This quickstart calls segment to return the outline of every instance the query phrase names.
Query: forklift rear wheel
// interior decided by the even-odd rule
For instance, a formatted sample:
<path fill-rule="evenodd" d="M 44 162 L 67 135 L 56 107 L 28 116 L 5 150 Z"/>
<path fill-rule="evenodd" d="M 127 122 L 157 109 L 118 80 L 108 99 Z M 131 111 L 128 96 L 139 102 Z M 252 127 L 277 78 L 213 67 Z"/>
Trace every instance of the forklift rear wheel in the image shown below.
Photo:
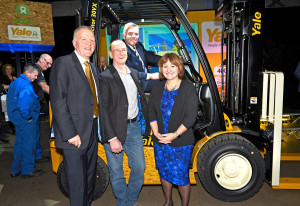
<path fill-rule="evenodd" d="M 262 186 L 265 176 L 265 167 L 263 159 L 258 149 L 250 142 L 241 136 L 234 134 L 224 134 L 217 137 L 213 138 L 202 147 L 197 157 L 197 165 L 199 178 L 206 191 L 214 197 L 220 200 L 231 202 L 240 201 L 248 199 L 258 192 Z"/>
<path fill-rule="evenodd" d="M 93 196 L 93 200 L 95 200 L 101 197 L 105 191 L 108 185 L 109 179 L 108 167 L 107 166 L 105 162 L 99 157 L 98 156 L 97 163 L 96 179 L 95 186 Z M 69 198 L 68 182 L 64 166 L 64 162 L 63 160 L 59 166 L 57 173 L 57 180 L 58 186 L 62 193 L 68 198 Z"/>

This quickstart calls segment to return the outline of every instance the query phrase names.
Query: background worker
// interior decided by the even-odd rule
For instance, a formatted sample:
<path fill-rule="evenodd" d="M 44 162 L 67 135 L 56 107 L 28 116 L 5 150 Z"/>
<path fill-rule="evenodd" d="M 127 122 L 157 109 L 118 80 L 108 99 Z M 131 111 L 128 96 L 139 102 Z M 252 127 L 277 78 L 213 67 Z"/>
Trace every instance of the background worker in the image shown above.
<path fill-rule="evenodd" d="M 38 136 L 37 132 L 39 127 L 39 119 L 40 105 L 38 101 L 38 97 L 35 93 L 33 89 L 32 82 L 37 78 L 38 74 L 38 67 L 34 64 L 27 64 L 24 68 L 24 72 L 13 82 L 10 85 L 7 95 L 7 108 L 8 116 L 11 122 L 15 125 L 16 132 L 16 138 L 14 146 L 14 157 L 12 165 L 11 173 L 11 177 L 16 177 L 20 175 L 20 174 L 24 177 L 35 177 L 40 176 L 43 172 L 40 170 L 35 169 L 35 160 L 37 136 Z"/>
<path fill-rule="evenodd" d="M 100 62 L 99 60 L 100 64 L 100 67 L 99 68 L 100 72 L 104 72 L 102 71 L 106 70 L 107 64 L 107 60 L 106 56 L 102 55 L 99 57 Z"/>
<path fill-rule="evenodd" d="M 41 55 L 37 63 L 36 63 L 39 68 L 39 74 L 38 78 L 34 81 L 34 90 L 39 97 L 39 101 L 43 101 L 44 99 L 44 93 L 45 91 L 48 95 L 49 93 L 49 86 L 47 83 L 43 72 L 45 71 L 52 66 L 53 61 L 52 57 L 48 54 L 45 53 Z"/>
<path fill-rule="evenodd" d="M 43 72 L 45 71 L 52 66 L 53 61 L 52 57 L 48 54 L 45 53 L 41 55 L 37 63 L 35 64 L 38 66 L 39 70 L 39 74 L 37 78 L 33 83 L 33 87 L 35 92 L 38 96 L 38 99 L 40 103 L 41 109 L 40 114 L 43 114 L 44 112 L 43 106 L 44 104 L 45 97 L 44 93 L 45 91 L 48 95 L 49 93 L 49 86 L 47 83 Z M 39 137 L 37 141 L 36 158 L 36 162 L 45 162 L 50 160 L 50 158 L 42 155 L 42 149 L 40 144 Z M 40 137 L 40 131 L 38 127 L 38 134 Z"/>
<path fill-rule="evenodd" d="M 131 23 L 127 23 L 124 27 L 123 34 L 122 34 L 124 39 L 122 40 L 126 43 L 127 51 L 127 58 L 126 65 L 130 68 L 132 68 L 144 73 L 149 73 L 148 66 L 149 63 L 153 64 L 157 64 L 161 56 L 153 54 L 154 53 L 146 50 L 141 42 L 139 42 L 139 26 L 134 23 L 130 22 Z M 154 84 L 155 84 L 160 81 L 158 80 L 142 80 L 141 83 L 144 92 L 150 92 Z"/>

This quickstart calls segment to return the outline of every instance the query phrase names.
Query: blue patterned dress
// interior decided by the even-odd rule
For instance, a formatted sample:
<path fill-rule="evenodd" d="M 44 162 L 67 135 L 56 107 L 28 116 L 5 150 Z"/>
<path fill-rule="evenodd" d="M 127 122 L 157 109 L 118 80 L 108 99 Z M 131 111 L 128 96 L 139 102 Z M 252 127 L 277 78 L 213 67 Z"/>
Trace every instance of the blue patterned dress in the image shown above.
<path fill-rule="evenodd" d="M 191 163 L 191 158 L 193 147 L 193 145 L 189 145 L 180 147 L 172 147 L 167 144 L 163 144 L 159 145 L 154 142 L 154 151 L 155 157 L 156 167 L 159 172 L 161 178 L 169 182 L 180 186 L 184 186 L 190 183 L 189 174 L 189 166 Z M 175 131 L 168 131 L 168 125 L 173 106 L 178 92 L 178 89 L 173 91 L 168 91 L 164 90 L 161 101 L 161 106 L 160 104 L 161 109 L 164 126 L 164 133 L 173 132 Z"/>

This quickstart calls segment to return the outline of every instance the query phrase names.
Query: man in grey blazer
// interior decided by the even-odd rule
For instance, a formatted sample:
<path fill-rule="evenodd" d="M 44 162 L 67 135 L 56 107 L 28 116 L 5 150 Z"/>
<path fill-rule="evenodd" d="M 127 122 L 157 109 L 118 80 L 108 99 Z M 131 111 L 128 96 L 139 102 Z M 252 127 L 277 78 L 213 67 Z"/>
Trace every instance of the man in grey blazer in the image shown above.
<path fill-rule="evenodd" d="M 147 136 L 149 133 L 149 124 L 147 114 L 147 101 L 145 95 L 139 82 L 139 73 L 136 69 L 131 69 L 126 66 L 127 52 L 126 46 L 124 42 L 120 40 L 116 40 L 111 43 L 109 54 L 110 58 L 113 59 L 113 65 L 108 66 L 108 68 L 100 74 L 100 90 L 103 107 L 104 131 L 103 141 L 109 168 L 111 185 L 115 196 L 117 200 L 116 206 L 130 206 L 139 205 L 137 199 L 144 181 L 144 175 L 145 163 L 141 128 Z M 129 182 L 127 186 L 123 173 L 123 158 L 124 150 L 128 157 L 128 163 L 131 170 Z"/>
<path fill-rule="evenodd" d="M 78 28 L 74 31 L 73 44 L 75 51 L 68 55 L 60 57 L 54 61 L 50 75 L 50 100 L 53 113 L 53 126 L 55 138 L 55 143 L 56 147 L 61 148 L 64 160 L 64 163 L 67 176 L 70 196 L 70 205 L 75 206 L 82 206 L 91 205 L 94 187 L 96 179 L 96 170 L 98 135 L 98 129 L 102 130 L 98 126 L 101 120 L 100 96 L 98 74 L 98 69 L 88 60 L 95 50 L 95 40 L 93 32 L 87 27 L 83 26 Z"/>

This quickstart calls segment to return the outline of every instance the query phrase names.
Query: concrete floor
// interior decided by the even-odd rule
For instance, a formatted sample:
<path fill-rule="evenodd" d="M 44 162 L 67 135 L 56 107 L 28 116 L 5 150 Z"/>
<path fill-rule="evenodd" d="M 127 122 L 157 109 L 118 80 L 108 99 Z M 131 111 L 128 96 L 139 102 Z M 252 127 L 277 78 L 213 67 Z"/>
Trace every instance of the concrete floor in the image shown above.
<path fill-rule="evenodd" d="M 56 176 L 52 171 L 52 167 L 51 162 L 37 164 L 37 168 L 44 170 L 44 174 L 41 176 L 36 178 L 26 179 L 20 177 L 12 178 L 9 176 L 10 172 L 10 167 L 13 157 L 13 145 L 15 136 L 10 134 L 9 137 L 10 143 L 6 144 L 0 144 L 0 206 L 64 206 L 69 205 L 69 200 L 59 191 L 56 181 Z M 260 191 L 253 197 L 246 201 L 234 203 L 223 202 L 214 198 L 207 193 L 199 182 L 198 176 L 196 174 L 197 185 L 192 185 L 191 192 L 190 206 L 245 206 L 249 205 L 262 206 L 275 206 L 290 205 L 288 206 L 300 205 L 300 190 L 275 190 L 265 183 Z M 139 197 L 139 202 L 144 206 L 159 206 L 163 204 L 164 200 L 163 194 L 160 186 L 144 186 Z M 49 136 L 48 121 L 41 121 L 41 142 L 44 155 L 50 156 L 48 140 Z M 110 206 L 115 205 L 115 201 L 110 184 L 101 198 L 93 202 L 92 206 L 101 205 Z M 300 167 L 298 163 L 290 163 L 288 164 L 282 164 L 282 172 L 291 176 L 300 175 Z M 173 193 L 173 197 L 174 205 L 179 206 L 180 204 L 180 198 L 177 189 L 174 188 Z M 289 137 L 285 139 L 284 144 L 290 141 L 300 149 L 300 141 L 295 139 L 294 137 Z"/>

